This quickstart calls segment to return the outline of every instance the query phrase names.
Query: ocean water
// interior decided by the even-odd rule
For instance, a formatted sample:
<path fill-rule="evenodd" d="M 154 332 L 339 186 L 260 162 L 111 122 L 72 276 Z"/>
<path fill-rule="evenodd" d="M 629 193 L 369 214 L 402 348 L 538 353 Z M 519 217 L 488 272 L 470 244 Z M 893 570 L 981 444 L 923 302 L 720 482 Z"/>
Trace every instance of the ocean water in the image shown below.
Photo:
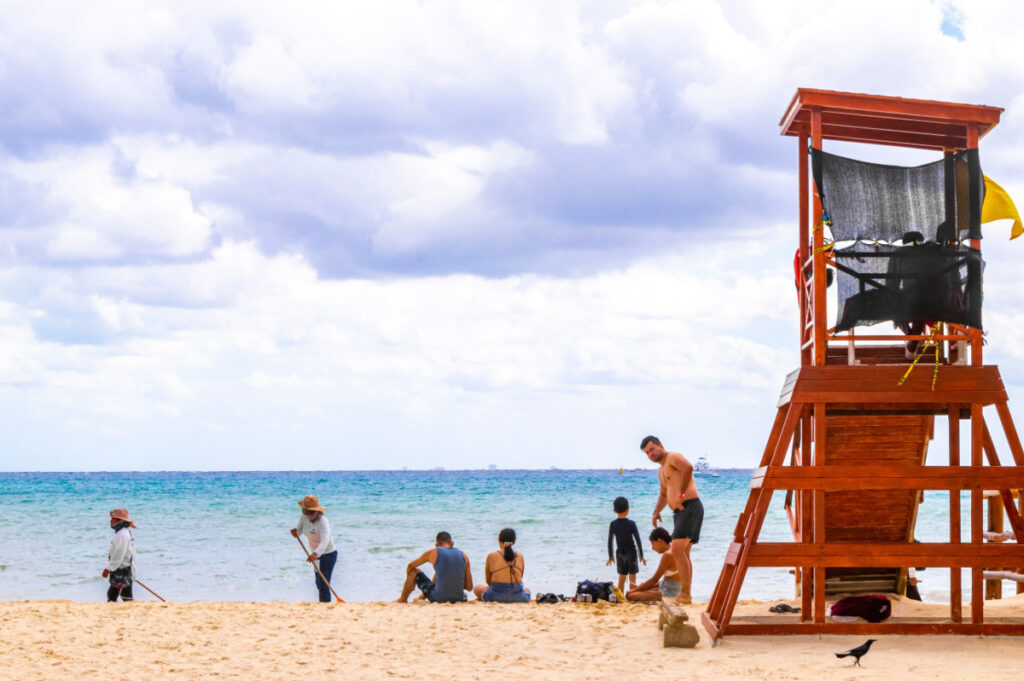
<path fill-rule="evenodd" d="M 289 530 L 299 517 L 298 499 L 315 493 L 327 511 L 340 553 L 332 584 L 349 601 L 391 600 L 398 597 L 407 563 L 432 546 L 435 533 L 447 529 L 470 558 L 475 582 L 482 582 L 484 557 L 497 547 L 498 530 L 513 527 L 526 562 L 525 583 L 534 592 L 572 593 L 580 579 L 615 580 L 615 566 L 607 567 L 607 525 L 615 517 L 611 507 L 615 496 L 627 496 L 645 544 L 646 567 L 641 566 L 640 580 L 653 572 L 657 557 L 646 541 L 657 490 L 656 470 L 451 471 L 0 473 L 0 601 L 52 599 L 103 601 L 107 582 L 101 576 L 111 535 L 108 510 L 126 506 L 134 521 L 140 580 L 169 601 L 295 601 L 316 599 L 312 570 Z M 736 522 L 749 494 L 750 470 L 725 470 L 717 477 L 697 478 L 706 513 L 701 540 L 693 549 L 695 601 L 709 599 Z M 749 571 L 740 598 L 764 600 L 793 597 L 793 578 L 785 568 Z M 918 539 L 937 542 L 948 536 L 948 493 L 927 493 L 919 513 Z M 774 498 L 760 538 L 788 542 L 789 529 L 780 492 Z M 928 570 L 921 588 L 925 600 L 940 600 L 948 594 L 948 571 Z M 137 586 L 137 599 L 152 599 Z M 663 520 L 671 524 L 671 511 L 664 511 Z"/>

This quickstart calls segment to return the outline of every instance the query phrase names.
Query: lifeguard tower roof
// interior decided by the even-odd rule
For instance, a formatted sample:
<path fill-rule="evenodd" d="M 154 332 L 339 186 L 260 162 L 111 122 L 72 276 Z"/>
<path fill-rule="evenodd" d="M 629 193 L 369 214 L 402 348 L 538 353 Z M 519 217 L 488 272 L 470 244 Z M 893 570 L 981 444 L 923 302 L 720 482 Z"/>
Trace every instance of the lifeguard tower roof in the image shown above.
<path fill-rule="evenodd" d="M 979 140 L 998 123 L 1003 109 L 996 107 L 823 90 L 798 88 L 780 123 L 781 134 L 785 136 L 797 136 L 810 130 L 811 109 L 819 109 L 822 115 L 822 139 L 938 150 L 968 148 L 967 125 L 977 126 Z"/>

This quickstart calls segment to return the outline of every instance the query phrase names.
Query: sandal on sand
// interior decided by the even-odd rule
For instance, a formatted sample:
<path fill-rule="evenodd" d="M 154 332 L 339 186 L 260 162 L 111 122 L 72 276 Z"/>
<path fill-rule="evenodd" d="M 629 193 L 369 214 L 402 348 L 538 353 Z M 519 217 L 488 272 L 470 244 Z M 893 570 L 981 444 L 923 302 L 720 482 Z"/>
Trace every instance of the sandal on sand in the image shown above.
<path fill-rule="evenodd" d="M 769 611 L 773 613 L 799 613 L 801 608 L 797 607 L 795 608 L 785 603 L 780 603 L 769 608 Z"/>

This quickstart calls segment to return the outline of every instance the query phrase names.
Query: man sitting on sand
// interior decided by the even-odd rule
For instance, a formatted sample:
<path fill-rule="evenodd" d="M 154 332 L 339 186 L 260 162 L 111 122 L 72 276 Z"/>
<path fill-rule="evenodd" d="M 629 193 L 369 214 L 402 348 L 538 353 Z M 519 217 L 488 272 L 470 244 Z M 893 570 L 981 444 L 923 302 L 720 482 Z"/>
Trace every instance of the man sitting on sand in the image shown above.
<path fill-rule="evenodd" d="M 444 603 L 462 602 L 466 600 L 465 591 L 472 591 L 473 585 L 470 569 L 470 561 L 461 550 L 454 548 L 452 537 L 447 531 L 437 533 L 435 546 L 407 565 L 407 577 L 398 602 L 406 602 L 414 588 L 419 588 L 422 593 L 421 597 L 431 602 Z M 434 579 L 429 579 L 418 567 L 428 562 L 434 567 Z"/>
<path fill-rule="evenodd" d="M 689 557 L 692 545 L 698 543 L 704 512 L 703 505 L 699 498 L 691 464 L 682 454 L 666 451 L 657 436 L 649 435 L 642 440 L 640 447 L 649 460 L 659 464 L 660 492 L 652 518 L 652 524 L 656 529 L 661 521 L 661 512 L 667 504 L 673 512 L 673 527 L 670 549 L 680 576 L 681 592 L 676 599 L 679 604 L 691 604 L 692 564 Z"/>
<path fill-rule="evenodd" d="M 653 550 L 661 555 L 661 559 L 655 572 L 649 579 L 634 587 L 625 595 L 628 601 L 660 602 L 664 598 L 676 598 L 681 592 L 681 586 L 675 560 L 669 550 L 672 539 L 666 528 L 658 527 L 651 532 L 649 539 Z"/>

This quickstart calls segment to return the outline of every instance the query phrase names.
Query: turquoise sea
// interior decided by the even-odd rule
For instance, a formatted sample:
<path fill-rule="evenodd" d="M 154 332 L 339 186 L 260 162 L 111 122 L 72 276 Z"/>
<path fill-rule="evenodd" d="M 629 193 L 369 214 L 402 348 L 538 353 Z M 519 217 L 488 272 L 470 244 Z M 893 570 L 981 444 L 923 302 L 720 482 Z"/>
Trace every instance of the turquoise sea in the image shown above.
<path fill-rule="evenodd" d="M 613 519 L 612 500 L 620 495 L 628 497 L 650 561 L 639 577 L 649 576 L 657 562 L 646 541 L 657 492 L 656 471 L 652 468 L 623 471 L 587 470 L 236 472 L 0 473 L 0 601 L 53 599 L 103 601 L 107 582 L 100 577 L 110 538 L 108 510 L 126 506 L 138 527 L 135 533 L 141 581 L 168 600 L 237 601 L 316 600 L 312 574 L 296 541 L 287 533 L 299 516 L 297 501 L 307 494 L 317 494 L 326 510 L 340 550 L 333 583 L 344 599 L 354 601 L 390 600 L 398 597 L 406 563 L 433 545 L 434 534 L 446 529 L 470 557 L 475 581 L 483 581 L 483 557 L 496 547 L 497 532 L 508 525 L 518 532 L 517 548 L 526 558 L 526 584 L 535 592 L 572 593 L 581 579 L 614 580 L 614 567 L 605 567 L 608 523 Z M 700 543 L 693 549 L 695 600 L 707 600 L 716 580 L 736 522 L 749 494 L 750 470 L 725 470 L 717 477 L 700 477 L 697 482 L 707 512 Z M 793 596 L 793 577 L 784 569 L 760 569 L 749 572 L 741 598 L 776 599 Z M 948 494 L 929 492 L 919 512 L 918 538 L 925 542 L 948 536 Z M 761 534 L 764 539 L 787 541 L 790 535 L 779 492 Z M 944 598 L 948 590 L 948 571 L 931 570 L 921 574 L 924 600 Z M 135 589 L 140 600 L 151 599 L 142 589 Z"/>

